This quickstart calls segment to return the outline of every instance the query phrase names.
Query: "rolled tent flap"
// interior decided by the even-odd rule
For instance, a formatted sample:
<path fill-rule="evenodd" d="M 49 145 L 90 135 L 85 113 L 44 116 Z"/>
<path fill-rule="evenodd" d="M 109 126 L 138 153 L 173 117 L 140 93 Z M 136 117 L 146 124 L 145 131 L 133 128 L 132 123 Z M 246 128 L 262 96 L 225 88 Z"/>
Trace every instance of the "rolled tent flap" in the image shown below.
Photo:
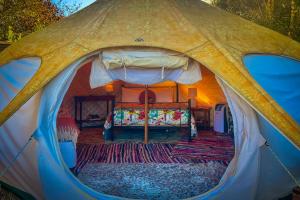
<path fill-rule="evenodd" d="M 186 71 L 183 66 L 179 68 L 173 69 L 167 67 L 159 68 L 152 66 L 152 68 L 137 68 L 137 65 L 134 67 L 129 66 L 127 67 L 111 69 L 107 69 L 101 56 L 95 59 L 92 63 L 90 78 L 90 84 L 91 88 L 94 88 L 102 86 L 114 80 L 121 80 L 132 83 L 141 84 L 153 84 L 169 80 L 177 82 L 183 84 L 192 84 L 198 81 L 202 80 L 202 77 L 199 63 L 190 59 L 189 63 Z M 152 57 L 146 58 L 151 62 Z M 140 62 L 136 57 L 136 64 Z M 139 55 L 140 52 L 136 53 Z"/>
<path fill-rule="evenodd" d="M 144 49 L 140 49 L 128 48 L 130 49 L 114 50 L 106 50 L 102 52 L 102 60 L 104 64 L 107 69 L 113 69 L 125 67 L 137 67 L 142 69 L 155 68 L 161 68 L 163 67 L 169 69 L 174 69 L 181 68 L 185 70 L 187 69 L 189 60 L 188 57 L 182 55 L 176 52 L 164 50 L 150 48 Z"/>

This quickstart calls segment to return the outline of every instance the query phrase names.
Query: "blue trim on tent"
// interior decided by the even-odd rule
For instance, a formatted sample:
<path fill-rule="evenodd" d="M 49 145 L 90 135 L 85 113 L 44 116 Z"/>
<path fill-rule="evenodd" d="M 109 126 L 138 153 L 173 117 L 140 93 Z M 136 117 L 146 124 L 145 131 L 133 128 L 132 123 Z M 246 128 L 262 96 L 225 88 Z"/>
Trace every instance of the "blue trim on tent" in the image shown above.
<path fill-rule="evenodd" d="M 249 72 L 252 76 L 274 100 L 293 118 L 300 124 L 300 61 L 287 57 L 275 55 L 253 54 L 244 56 L 244 63 Z M 281 134 L 262 117 L 258 115 L 258 119 L 261 131 L 271 148 L 281 161 L 294 176 L 298 183 L 300 182 L 300 172 L 299 168 L 300 164 L 300 150 L 295 147 L 290 141 Z"/>
<path fill-rule="evenodd" d="M 252 76 L 277 103 L 290 114 L 291 117 L 300 124 L 300 61 L 287 57 L 272 55 L 254 54 L 244 56 L 244 63 L 247 68 Z"/>

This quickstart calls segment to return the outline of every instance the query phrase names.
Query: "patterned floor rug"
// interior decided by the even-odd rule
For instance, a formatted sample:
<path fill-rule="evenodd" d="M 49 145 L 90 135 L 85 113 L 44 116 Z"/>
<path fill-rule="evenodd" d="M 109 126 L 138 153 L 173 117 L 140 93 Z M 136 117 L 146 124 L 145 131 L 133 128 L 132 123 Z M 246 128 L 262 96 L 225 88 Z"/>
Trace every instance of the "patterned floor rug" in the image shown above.
<path fill-rule="evenodd" d="M 211 136 L 209 135 L 204 136 L 200 136 L 196 138 L 191 141 L 183 140 L 178 143 L 173 149 L 172 154 L 174 157 L 187 159 L 207 161 L 221 161 L 228 165 L 228 164 L 232 159 L 235 153 L 234 148 L 234 143 L 232 137 L 225 135 L 220 134 Z"/>
<path fill-rule="evenodd" d="M 191 161 L 182 157 L 172 156 L 172 152 L 175 145 L 173 144 L 154 144 L 132 143 L 119 143 L 117 144 L 77 144 L 77 164 L 74 170 L 75 174 L 78 174 L 84 166 L 88 163 L 191 163 Z"/>
<path fill-rule="evenodd" d="M 217 185 L 225 170 L 226 170 L 226 166 L 217 162 L 207 162 L 209 163 L 188 164 L 168 163 L 170 164 L 146 163 L 127 163 L 115 164 L 99 163 L 87 164 L 82 170 L 78 177 L 83 183 L 97 191 L 107 194 L 122 197 L 137 199 L 171 199 L 173 200 L 187 198 L 202 194 Z"/>
<path fill-rule="evenodd" d="M 190 163 L 205 163 L 209 161 L 213 161 L 223 163 L 224 165 L 228 165 L 234 155 L 234 151 L 233 140 L 228 136 L 219 135 L 221 136 L 205 136 L 194 139 L 191 141 L 181 141 L 177 144 L 166 144 L 156 143 L 152 144 L 134 143 L 129 143 L 97 144 L 77 144 L 77 164 L 74 170 L 75 174 L 80 173 L 81 169 L 88 163 L 181 163 L 185 164 Z"/>

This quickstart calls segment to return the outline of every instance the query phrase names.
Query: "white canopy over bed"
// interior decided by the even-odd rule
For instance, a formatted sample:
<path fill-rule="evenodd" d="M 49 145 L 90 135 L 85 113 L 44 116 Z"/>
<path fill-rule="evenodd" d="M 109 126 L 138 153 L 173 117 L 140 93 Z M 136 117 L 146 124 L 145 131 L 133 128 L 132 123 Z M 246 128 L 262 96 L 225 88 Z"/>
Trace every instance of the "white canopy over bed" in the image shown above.
<path fill-rule="evenodd" d="M 124 50 L 122 49 L 106 50 L 100 52 L 98 57 L 92 62 L 92 66 L 90 78 L 90 82 L 91 88 L 94 88 L 102 86 L 114 80 L 121 80 L 132 83 L 141 84 L 154 84 L 168 80 L 183 84 L 192 84 L 202 79 L 200 67 L 199 63 L 175 52 L 165 50 L 149 49 L 132 48 Z"/>
<path fill-rule="evenodd" d="M 102 60 L 104 64 L 107 69 L 114 69 L 126 67 L 128 66 L 142 69 L 153 68 L 158 68 L 175 69 L 182 68 L 187 71 L 189 63 L 189 58 L 179 53 L 168 50 L 157 49 L 153 48 L 123 48 L 121 49 L 116 49 L 104 50 L 100 56 L 102 55 Z"/>

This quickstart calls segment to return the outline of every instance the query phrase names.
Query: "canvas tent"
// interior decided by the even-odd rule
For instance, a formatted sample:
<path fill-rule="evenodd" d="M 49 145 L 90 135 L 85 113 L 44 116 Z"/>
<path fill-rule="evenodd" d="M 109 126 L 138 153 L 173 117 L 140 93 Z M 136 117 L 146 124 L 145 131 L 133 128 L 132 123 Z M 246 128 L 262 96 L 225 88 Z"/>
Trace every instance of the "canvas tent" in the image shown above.
<path fill-rule="evenodd" d="M 219 185 L 196 199 L 240 199 L 241 195 L 247 199 L 272 199 L 288 194 L 294 186 L 299 185 L 300 177 L 300 123 L 298 114 L 299 90 L 298 86 L 300 74 L 300 44 L 280 34 L 212 7 L 200 1 L 192 0 L 148 0 L 112 0 L 110 1 L 97 1 L 85 9 L 41 31 L 32 34 L 7 48 L 0 55 L 1 88 L 0 170 L 1 180 L 34 195 L 38 199 L 66 199 L 114 199 L 114 197 L 98 193 L 83 185 L 66 168 L 59 152 L 55 132 L 55 119 L 61 100 L 78 68 L 103 49 L 127 47 L 149 47 L 172 50 L 183 54 L 199 62 L 214 73 L 226 96 L 233 113 L 235 132 L 235 143 L 236 153 Z M 264 141 L 261 135 L 268 141 L 269 146 L 263 145 Z"/>

